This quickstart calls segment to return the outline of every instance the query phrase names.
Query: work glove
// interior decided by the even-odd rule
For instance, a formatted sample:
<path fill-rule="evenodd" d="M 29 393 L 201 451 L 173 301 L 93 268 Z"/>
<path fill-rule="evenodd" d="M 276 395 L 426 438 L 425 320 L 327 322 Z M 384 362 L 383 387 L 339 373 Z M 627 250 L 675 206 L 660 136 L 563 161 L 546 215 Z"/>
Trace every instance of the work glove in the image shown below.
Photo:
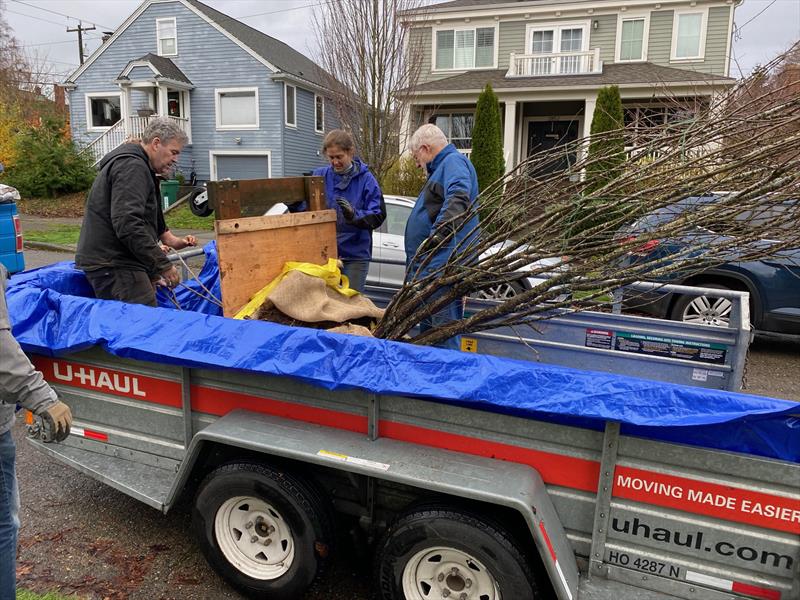
<path fill-rule="evenodd" d="M 339 206 L 345 219 L 349 221 L 353 219 L 355 215 L 355 212 L 352 206 L 344 197 L 339 197 L 335 199 L 338 206 Z"/>
<path fill-rule="evenodd" d="M 434 231 L 431 236 L 430 236 L 423 241 L 418 250 L 419 253 L 425 253 L 430 252 L 438 248 L 443 241 L 445 237 L 445 235 L 438 231 Z"/>
<path fill-rule="evenodd" d="M 70 428 L 72 423 L 72 417 L 70 407 L 58 399 L 56 403 L 48 407 L 38 414 L 47 422 L 56 442 L 60 442 L 67 438 L 70 432 Z"/>

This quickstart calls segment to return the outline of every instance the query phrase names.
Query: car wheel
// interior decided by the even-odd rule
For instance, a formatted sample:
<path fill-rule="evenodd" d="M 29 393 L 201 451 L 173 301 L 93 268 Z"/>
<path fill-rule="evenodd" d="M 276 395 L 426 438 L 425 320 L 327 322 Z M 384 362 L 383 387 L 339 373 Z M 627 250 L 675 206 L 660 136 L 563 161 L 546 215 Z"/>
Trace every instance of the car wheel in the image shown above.
<path fill-rule="evenodd" d="M 458 599 L 463 598 L 478 600 L 537 599 L 535 582 L 529 558 L 510 534 L 500 526 L 468 513 L 454 510 L 445 506 L 437 507 L 433 506 L 411 512 L 401 517 L 387 533 L 378 556 L 377 572 L 379 593 L 381 600 L 428 600 L 444 598 Z"/>
<path fill-rule="evenodd" d="M 203 190 L 195 190 L 190 197 L 189 202 L 190 209 L 193 214 L 199 217 L 207 217 L 213 213 L 213 209 L 209 206 L 207 190 L 201 189 Z"/>
<path fill-rule="evenodd" d="M 501 301 L 509 299 L 524 292 L 525 288 L 519 282 L 516 281 L 512 282 L 506 282 L 493 286 L 487 288 L 474 293 L 472 297 L 482 299 L 497 300 Z"/>
<path fill-rule="evenodd" d="M 221 466 L 206 477 L 197 493 L 193 513 L 193 526 L 205 556 L 213 568 L 232 585 L 250 596 L 282 600 L 294 600 L 301 597 L 320 572 L 325 562 L 332 537 L 331 521 L 328 508 L 317 491 L 298 478 L 280 470 L 256 463 L 235 463 Z"/>
<path fill-rule="evenodd" d="M 672 320 L 723 327 L 728 327 L 730 323 L 730 317 L 734 302 L 728 298 L 716 297 L 712 295 L 689 296 L 683 295 L 677 299 L 669 315 Z M 731 289 L 722 285 L 710 283 L 704 284 L 694 284 L 706 288 L 725 290 Z"/>

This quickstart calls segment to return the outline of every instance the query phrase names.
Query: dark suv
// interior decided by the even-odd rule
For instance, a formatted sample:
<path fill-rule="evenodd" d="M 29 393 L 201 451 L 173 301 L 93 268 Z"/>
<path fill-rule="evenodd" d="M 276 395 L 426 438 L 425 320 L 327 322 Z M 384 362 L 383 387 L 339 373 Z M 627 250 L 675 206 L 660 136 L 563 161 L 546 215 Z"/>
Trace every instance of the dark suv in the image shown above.
<path fill-rule="evenodd" d="M 800 335 L 800 249 L 778 251 L 771 257 L 760 260 L 737 261 L 733 250 L 729 261 L 701 272 L 685 276 L 673 275 L 665 282 L 707 288 L 746 291 L 750 293 L 750 318 L 752 326 L 760 333 Z M 635 296 L 626 295 L 625 306 L 663 318 L 715 325 L 727 325 L 732 305 L 730 300 L 709 294 L 695 297 L 682 295 L 653 293 L 645 296 L 637 292 Z M 673 205 L 654 211 L 625 228 L 624 235 L 630 239 L 652 231 L 695 206 L 715 202 L 720 195 L 712 195 L 688 197 Z M 648 241 L 627 260 L 645 261 L 666 256 L 681 250 L 682 238 L 666 240 L 651 239 L 648 235 Z M 757 215 L 741 214 L 741 224 L 780 222 L 780 212 L 794 206 L 792 201 L 760 211 Z M 723 234 L 698 228 L 690 243 L 717 243 L 730 238 Z M 759 244 L 771 244 L 771 240 L 761 240 Z M 780 234 L 779 228 L 774 233 L 777 239 Z"/>

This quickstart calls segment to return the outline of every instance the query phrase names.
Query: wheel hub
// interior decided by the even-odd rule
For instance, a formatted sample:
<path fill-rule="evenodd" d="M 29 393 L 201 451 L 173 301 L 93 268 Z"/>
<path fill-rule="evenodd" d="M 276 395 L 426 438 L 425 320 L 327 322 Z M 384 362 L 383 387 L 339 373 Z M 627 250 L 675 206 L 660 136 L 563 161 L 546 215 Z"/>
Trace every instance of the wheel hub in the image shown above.
<path fill-rule="evenodd" d="M 499 591 L 492 575 L 473 557 L 461 551 L 450 548 L 430 548 L 417 553 L 406 565 L 402 577 L 404 595 L 407 600 L 500 600 Z"/>

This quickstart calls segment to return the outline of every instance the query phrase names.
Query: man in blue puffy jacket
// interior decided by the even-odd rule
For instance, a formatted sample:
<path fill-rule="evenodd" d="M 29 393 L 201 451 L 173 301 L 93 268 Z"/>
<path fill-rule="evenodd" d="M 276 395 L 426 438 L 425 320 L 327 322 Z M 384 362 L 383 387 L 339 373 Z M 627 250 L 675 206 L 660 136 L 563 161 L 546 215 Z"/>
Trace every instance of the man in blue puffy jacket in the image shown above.
<path fill-rule="evenodd" d="M 430 123 L 419 128 L 412 136 L 409 144 L 410 150 L 417 164 L 427 169 L 428 179 L 417 200 L 406 225 L 405 236 L 405 247 L 407 259 L 406 281 L 417 280 L 433 274 L 448 261 L 461 242 L 479 236 L 479 221 L 477 209 L 478 184 L 475 170 L 469 159 L 448 142 L 442 130 Z M 436 313 L 420 322 L 421 331 L 463 318 L 463 303 L 458 299 Z M 457 336 L 441 344 L 444 348 L 459 349 L 460 342 Z M 447 289 L 437 291 L 438 295 L 445 294 Z M 435 252 L 432 257 L 427 256 L 431 252 Z M 420 249 L 420 255 L 414 258 Z"/>
<path fill-rule="evenodd" d="M 323 151 L 331 165 L 314 170 L 313 175 L 324 177 L 327 207 L 337 211 L 337 254 L 343 265 L 342 273 L 349 278 L 349 288 L 363 292 L 372 252 L 372 231 L 382 224 L 386 215 L 385 203 L 379 184 L 366 165 L 354 156 L 355 150 L 354 142 L 350 134 L 342 130 L 331 130 L 323 140 Z M 306 202 L 289 206 L 291 212 L 306 209 Z"/>

